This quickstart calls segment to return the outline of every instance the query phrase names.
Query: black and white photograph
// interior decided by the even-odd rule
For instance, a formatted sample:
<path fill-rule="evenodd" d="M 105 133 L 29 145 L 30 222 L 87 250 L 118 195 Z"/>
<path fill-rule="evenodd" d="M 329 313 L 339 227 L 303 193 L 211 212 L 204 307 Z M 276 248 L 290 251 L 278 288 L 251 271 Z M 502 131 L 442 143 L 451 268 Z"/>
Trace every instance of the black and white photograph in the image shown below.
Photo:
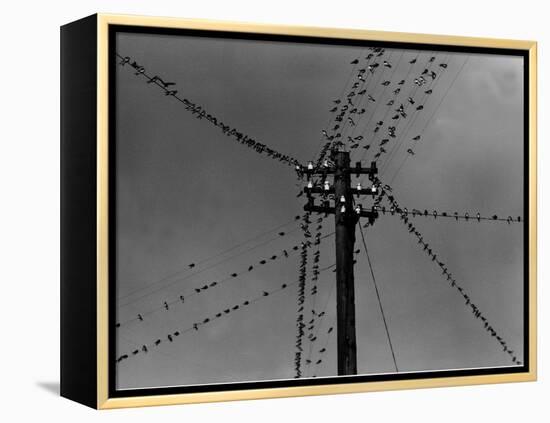
<path fill-rule="evenodd" d="M 159 31 L 116 27 L 110 49 L 110 193 L 112 213 L 110 240 L 113 348 L 110 357 L 116 391 L 209 386 L 224 389 L 242 383 L 279 383 L 283 386 L 460 375 L 497 374 L 524 371 L 528 357 L 528 166 L 526 56 L 518 51 L 429 45 L 194 31 Z"/>

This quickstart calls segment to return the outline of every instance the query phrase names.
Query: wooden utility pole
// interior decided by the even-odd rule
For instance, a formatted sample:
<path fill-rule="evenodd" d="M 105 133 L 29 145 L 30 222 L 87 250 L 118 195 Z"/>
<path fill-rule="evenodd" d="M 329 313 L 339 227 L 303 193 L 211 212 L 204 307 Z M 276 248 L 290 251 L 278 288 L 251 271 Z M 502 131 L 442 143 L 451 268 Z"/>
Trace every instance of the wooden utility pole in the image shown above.
<path fill-rule="evenodd" d="M 334 186 L 336 206 L 335 211 L 335 243 L 336 263 L 337 327 L 338 375 L 357 375 L 356 352 L 355 307 L 353 254 L 355 239 L 355 226 L 358 220 L 358 216 L 353 210 L 351 191 L 351 179 L 349 171 L 349 152 L 337 152 L 334 156 L 335 161 Z"/>
<path fill-rule="evenodd" d="M 361 217 L 367 217 L 371 225 L 378 216 L 378 212 L 373 208 L 369 211 L 365 210 L 359 205 L 354 206 L 353 195 L 376 195 L 378 188 L 374 185 L 364 190 L 358 183 L 357 188 L 351 188 L 351 175 L 367 174 L 372 181 L 377 172 L 376 163 L 371 163 L 371 168 L 363 168 L 359 162 L 354 167 L 350 167 L 350 159 L 349 152 L 339 151 L 332 151 L 331 156 L 332 164 L 327 161 L 319 168 L 314 168 L 313 164 L 309 163 L 307 168 L 297 167 L 298 172 L 308 175 L 308 186 L 304 189 L 309 198 L 304 210 L 308 211 L 335 215 L 335 235 L 337 314 L 337 337 L 338 375 L 357 375 L 357 361 L 354 282 L 354 256 L 355 228 Z M 320 175 L 322 179 L 321 186 L 315 186 L 309 178 L 314 175 Z M 321 206 L 315 205 L 312 194 L 321 194 L 324 200 Z M 331 187 L 327 178 L 329 174 L 333 174 L 333 183 Z M 333 205 L 329 204 L 331 196 L 334 201 Z"/>

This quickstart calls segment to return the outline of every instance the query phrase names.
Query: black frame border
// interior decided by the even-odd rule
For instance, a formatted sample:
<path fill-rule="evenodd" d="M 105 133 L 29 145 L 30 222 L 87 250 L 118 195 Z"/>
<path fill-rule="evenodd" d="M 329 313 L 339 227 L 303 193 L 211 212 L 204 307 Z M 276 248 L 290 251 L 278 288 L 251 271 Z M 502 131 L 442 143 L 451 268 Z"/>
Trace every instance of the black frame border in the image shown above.
<path fill-rule="evenodd" d="M 530 73 L 529 50 L 418 43 L 364 40 L 310 36 L 283 35 L 195 29 L 152 27 L 133 25 L 108 25 L 108 102 L 109 106 L 108 127 L 108 202 L 109 206 L 108 215 L 108 299 L 108 397 L 112 398 L 231 391 L 241 390 L 317 386 L 328 386 L 337 384 L 413 380 L 522 373 L 527 373 L 530 369 L 530 325 L 529 318 L 530 314 L 529 259 L 531 252 L 529 248 L 530 235 L 529 178 L 530 138 L 530 101 L 529 78 Z M 524 66 L 523 83 L 524 133 L 524 217 L 523 221 L 524 229 L 524 295 L 523 366 L 417 372 L 402 374 L 381 374 L 300 379 L 245 382 L 132 389 L 116 389 L 116 349 L 116 303 L 116 237 L 116 135 L 116 37 L 117 33 L 133 33 L 155 35 L 189 36 L 246 40 L 320 44 L 365 47 L 377 47 L 411 49 L 453 52 L 518 56 L 523 58 Z"/>

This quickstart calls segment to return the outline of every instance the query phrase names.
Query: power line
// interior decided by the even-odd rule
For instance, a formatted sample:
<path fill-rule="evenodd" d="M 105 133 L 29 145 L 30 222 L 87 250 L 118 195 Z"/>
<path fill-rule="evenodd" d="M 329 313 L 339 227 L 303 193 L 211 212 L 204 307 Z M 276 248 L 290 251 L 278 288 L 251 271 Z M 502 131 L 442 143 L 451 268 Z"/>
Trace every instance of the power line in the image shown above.
<path fill-rule="evenodd" d="M 488 221 L 497 222 L 504 222 L 509 224 L 516 223 L 520 223 L 524 221 L 521 216 L 513 217 L 509 215 L 506 218 L 500 217 L 496 214 L 488 216 L 483 216 L 479 213 L 470 215 L 469 212 L 452 212 L 433 210 L 433 211 L 414 209 L 408 209 L 407 207 L 399 208 L 399 209 L 393 206 L 391 208 L 381 207 L 377 209 L 382 215 L 395 215 L 399 216 L 404 214 L 413 217 L 421 217 L 437 219 L 437 218 L 450 219 L 454 219 L 455 221 L 474 222 Z"/>
<path fill-rule="evenodd" d="M 183 304 L 194 296 L 201 294 L 206 291 L 211 292 L 212 288 L 219 287 L 229 281 L 235 280 L 240 276 L 250 274 L 253 270 L 258 268 L 257 263 L 261 266 L 278 260 L 283 257 L 288 258 L 290 254 L 300 249 L 299 245 L 294 245 L 275 254 L 266 257 L 246 266 L 240 272 L 232 272 L 226 277 L 220 280 L 204 282 L 194 287 L 192 293 L 188 295 L 179 295 L 179 298 L 161 300 L 160 302 L 162 305 L 156 308 L 146 311 L 137 312 L 134 317 L 116 324 L 117 328 L 123 327 L 128 324 L 133 322 L 144 321 L 146 317 L 161 311 L 167 311 L 171 310 L 175 304 Z M 335 233 L 334 232 L 316 238 L 320 241 L 329 237 Z M 188 292 L 189 288 L 182 292 Z"/>
<path fill-rule="evenodd" d="M 453 288 L 463 297 L 466 307 L 468 307 L 475 318 L 483 322 L 483 327 L 487 333 L 497 340 L 505 352 L 510 358 L 515 365 L 520 365 L 521 363 L 503 338 L 494 328 L 476 304 L 472 300 L 470 296 L 465 289 L 461 287 L 448 269 L 445 263 L 439 260 L 438 256 L 430 245 L 426 242 L 421 234 L 409 220 L 408 215 L 404 213 L 399 215 L 402 222 L 408 229 L 409 233 L 413 234 L 417 239 L 419 244 L 423 250 L 431 259 L 435 263 L 440 267 L 442 274 L 450 285 Z M 402 209 L 399 205 L 393 194 L 387 194 L 383 189 L 380 195 L 386 197 L 394 209 Z"/>
<path fill-rule="evenodd" d="M 412 118 L 407 123 L 396 140 L 395 147 L 386 159 L 386 160 L 382 167 L 382 175 L 386 172 L 389 167 L 390 163 L 394 158 L 400 149 L 411 130 L 419 117 L 425 109 L 426 106 L 433 95 L 428 93 L 432 93 L 439 84 L 443 76 L 446 72 L 450 61 L 450 56 L 446 56 L 442 59 L 445 66 L 441 71 L 440 70 L 432 80 L 425 91 L 421 95 L 421 99 L 415 101 L 419 102 L 422 108 L 422 110 L 414 109 Z M 407 152 L 409 154 L 414 154 L 410 148 Z M 426 69 L 426 70 L 430 71 L 431 67 Z"/>
<path fill-rule="evenodd" d="M 388 140 L 395 138 L 388 156 L 382 168 L 384 168 L 388 161 L 399 147 L 400 135 L 396 135 L 400 124 L 408 115 L 409 109 L 415 105 L 419 100 L 414 98 L 416 95 L 419 88 L 427 85 L 422 100 L 423 102 L 428 93 L 432 89 L 432 85 L 437 83 L 438 76 L 431 68 L 438 57 L 437 53 L 428 59 L 428 63 L 422 74 L 416 77 L 414 81 L 415 86 L 409 92 L 407 99 L 401 104 L 400 109 L 396 110 L 397 114 L 392 119 L 397 121 L 393 125 L 388 127 Z M 376 162 L 383 156 L 381 155 L 388 153 L 381 145 L 379 151 L 375 156 Z M 416 115 L 419 111 L 423 110 L 424 104 L 419 104 L 413 111 L 413 115 Z M 400 133 L 404 133 L 410 119 L 408 119 Z M 432 78 L 430 82 L 426 83 L 428 77 Z"/>
<path fill-rule="evenodd" d="M 117 297 L 118 302 L 144 290 L 149 289 L 153 286 L 168 280 L 186 271 L 190 270 L 214 259 L 222 256 L 241 247 L 266 235 L 279 230 L 295 222 L 295 221 L 301 217 L 297 216 L 295 218 L 273 228 L 256 235 L 248 239 L 211 256 L 192 263 L 188 264 L 185 269 L 181 269 L 159 279 L 149 283 L 145 286 L 134 290 L 121 296 Z M 284 233 L 279 235 L 284 237 Z"/>
<path fill-rule="evenodd" d="M 372 279 L 376 294 L 381 315 L 383 321 L 386 334 L 392 357 L 396 372 L 400 372 L 399 371 L 397 364 L 394 350 L 387 322 L 382 304 L 380 295 L 378 287 L 374 273 L 373 268 L 362 228 L 359 224 L 359 228 L 361 235 L 362 241 L 367 259 Z"/>
<path fill-rule="evenodd" d="M 299 272 L 297 307 L 296 328 L 297 332 L 295 345 L 296 349 L 294 360 L 295 374 L 295 378 L 300 378 L 302 374 L 301 367 L 301 362 L 303 350 L 303 338 L 305 334 L 304 329 L 306 325 L 304 323 L 304 313 L 305 293 L 307 274 L 307 260 L 308 250 L 312 243 L 307 240 L 301 244 Z M 309 232 L 310 217 L 312 213 L 308 212 L 305 212 L 302 219 L 302 228 L 305 234 Z"/>
<path fill-rule="evenodd" d="M 190 111 L 199 120 L 204 118 L 217 128 L 221 129 L 223 134 L 231 137 L 241 144 L 244 145 L 260 154 L 265 155 L 271 158 L 285 163 L 290 166 L 300 165 L 299 161 L 291 156 L 281 153 L 254 139 L 217 119 L 215 116 L 209 113 L 202 107 L 187 99 L 178 96 L 178 90 L 174 89 L 175 83 L 166 81 L 158 75 L 150 76 L 146 73 L 145 67 L 139 64 L 129 56 L 123 56 L 116 52 L 116 54 L 120 60 L 119 65 L 124 67 L 127 64 L 136 71 L 134 74 L 138 77 L 146 77 L 147 83 L 151 83 L 163 90 L 165 96 L 172 97 L 184 105 L 186 110 Z"/>
<path fill-rule="evenodd" d="M 461 73 L 464 68 L 470 57 L 471 56 L 467 56 L 465 60 L 449 86 L 436 107 L 435 107 L 433 112 L 429 119 L 426 122 L 423 128 L 420 133 L 420 134 L 424 133 L 428 125 L 431 121 L 444 100 L 447 96 L 454 84 L 458 77 Z M 404 166 L 408 159 L 411 154 L 407 154 L 398 168 L 396 172 L 390 180 L 390 184 L 393 184 L 393 182 Z"/>
<path fill-rule="evenodd" d="M 298 283 L 299 279 L 292 282 L 283 284 L 279 287 L 272 290 L 265 290 L 260 294 L 237 303 L 233 303 L 229 306 L 222 308 L 216 313 L 211 314 L 203 319 L 196 321 L 191 325 L 182 329 L 171 331 L 153 341 L 147 344 L 143 344 L 140 348 L 136 348 L 131 351 L 119 355 L 116 359 L 116 363 L 118 364 L 136 356 L 145 354 L 160 347 L 163 343 L 173 343 L 180 337 L 191 332 L 198 332 L 202 326 L 210 324 L 223 317 L 234 314 L 237 311 L 246 309 L 253 304 L 282 291 Z M 326 271 L 334 266 L 329 266 L 320 270 Z"/>
<path fill-rule="evenodd" d="M 184 277 L 173 280 L 166 284 L 150 292 L 137 297 L 129 301 L 123 302 L 123 304 L 117 304 L 118 309 L 126 307 L 163 290 L 174 285 L 183 282 L 188 279 L 206 271 L 214 268 L 220 265 L 243 255 L 263 246 L 267 245 L 275 240 L 280 238 L 280 235 L 277 235 L 266 240 L 262 242 L 240 252 L 232 256 L 225 258 L 214 263 L 206 267 Z M 287 234 L 293 233 L 299 229 L 297 228 L 287 232 Z"/>

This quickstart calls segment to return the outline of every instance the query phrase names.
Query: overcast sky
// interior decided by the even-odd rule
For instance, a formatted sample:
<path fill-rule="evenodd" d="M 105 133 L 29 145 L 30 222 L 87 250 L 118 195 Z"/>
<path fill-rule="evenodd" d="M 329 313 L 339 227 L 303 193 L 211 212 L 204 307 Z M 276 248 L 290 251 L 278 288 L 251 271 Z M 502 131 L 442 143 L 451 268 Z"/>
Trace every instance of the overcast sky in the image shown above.
<path fill-rule="evenodd" d="M 304 197 L 297 198 L 298 182 L 292 168 L 241 146 L 207 121 L 196 119 L 179 103 L 127 67 L 117 66 L 117 160 L 117 294 L 120 299 L 117 320 L 123 322 L 210 282 L 255 265 L 254 271 L 188 299 L 185 304 L 151 314 L 144 322 L 132 322 L 118 329 L 118 354 L 161 338 L 165 341 L 151 353 L 130 358 L 117 367 L 117 388 L 128 388 L 281 379 L 294 377 L 297 293 L 295 285 L 167 343 L 166 334 L 185 328 L 230 306 L 298 279 L 298 254 L 257 267 L 258 261 L 290 248 L 303 238 L 292 218 L 303 211 Z M 430 97 L 417 90 L 415 100 L 426 109 L 401 121 L 396 132 L 406 141 L 380 177 L 391 181 L 405 156 L 411 139 L 425 128 L 421 139 L 394 180 L 394 192 L 401 205 L 412 208 L 487 215 L 523 216 L 523 62 L 518 57 L 437 52 L 435 63 L 448 63 L 447 69 L 433 67 L 439 74 Z M 340 97 L 357 57 L 364 63 L 366 48 L 274 42 L 130 34 L 117 36 L 117 52 L 144 65 L 148 73 L 176 83 L 180 95 L 204 107 L 210 113 L 258 141 L 304 162 L 316 159 L 334 100 Z M 475 318 L 397 217 L 383 216 L 365 232 L 400 371 L 416 371 L 512 365 L 509 357 Z M 523 362 L 523 225 L 489 222 L 456 222 L 452 219 L 416 218 L 416 227 L 500 334 Z M 359 374 L 393 372 L 393 364 L 365 256 L 362 250 L 355 268 L 358 364 Z M 380 142 L 381 134 L 373 134 L 374 124 L 386 114 L 385 104 L 399 80 L 408 78 L 402 93 L 410 92 L 412 79 L 434 53 L 387 49 L 383 58 L 393 65 L 392 69 L 378 70 L 368 90 L 377 101 L 369 106 L 353 135 L 363 134 L 368 141 Z M 336 336 L 326 331 L 335 324 L 334 272 L 326 271 L 319 278 L 316 310 L 325 310 L 311 358 L 323 362 L 304 369 L 305 376 L 336 376 Z M 188 263 L 197 263 L 287 222 L 284 237 L 271 233 L 189 271 Z M 334 237 L 321 243 L 321 267 L 334 264 Z M 226 258 L 224 263 L 192 276 L 193 272 Z M 328 218 L 322 233 L 333 232 L 333 220 Z M 127 295 L 182 270 L 151 288 Z M 358 148 L 352 161 L 361 159 L 364 149 Z M 372 147 L 364 162 L 369 163 L 376 150 Z M 391 77 L 391 86 L 385 90 L 381 82 Z M 355 70 L 346 91 L 356 79 Z M 416 57 L 418 67 L 408 65 Z M 326 345 L 327 353 L 317 353 Z"/>

